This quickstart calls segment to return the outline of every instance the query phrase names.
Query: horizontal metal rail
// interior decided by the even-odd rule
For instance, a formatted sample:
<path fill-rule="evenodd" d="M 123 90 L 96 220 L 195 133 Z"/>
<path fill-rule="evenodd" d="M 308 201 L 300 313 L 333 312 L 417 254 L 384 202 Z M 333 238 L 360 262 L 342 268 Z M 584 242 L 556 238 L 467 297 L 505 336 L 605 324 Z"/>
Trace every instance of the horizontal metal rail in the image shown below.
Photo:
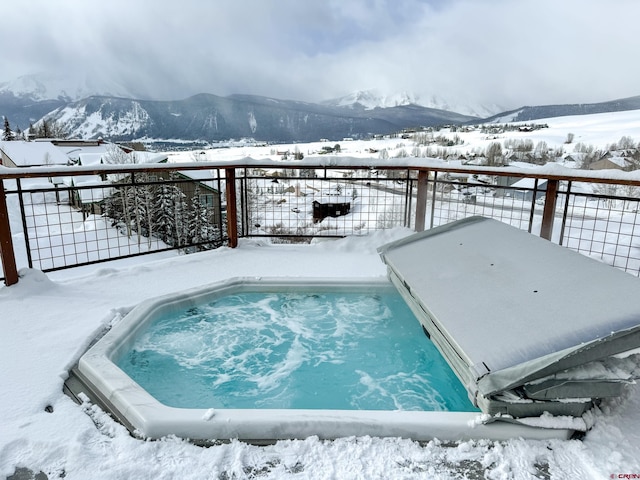
<path fill-rule="evenodd" d="M 607 176 L 586 171 L 539 169 L 455 166 L 436 161 L 399 164 L 371 159 L 371 165 L 354 165 L 354 160 L 333 157 L 322 164 L 310 159 L 287 162 L 266 160 L 146 165 L 104 165 L 97 167 L 40 167 L 24 169 L 0 168 L 0 243 L 4 282 L 8 285 L 18 282 L 18 269 L 26 267 L 49 271 L 178 249 L 186 253 L 226 245 L 235 247 L 241 237 L 264 237 L 275 243 L 304 243 L 319 237 L 340 237 L 366 234 L 376 230 L 403 227 L 419 231 L 473 215 L 491 217 L 603 261 L 635 275 L 640 275 L 640 245 L 638 215 L 640 208 L 640 181 L 627 173 L 612 172 Z M 521 186 L 521 179 L 530 179 L 531 184 Z"/>

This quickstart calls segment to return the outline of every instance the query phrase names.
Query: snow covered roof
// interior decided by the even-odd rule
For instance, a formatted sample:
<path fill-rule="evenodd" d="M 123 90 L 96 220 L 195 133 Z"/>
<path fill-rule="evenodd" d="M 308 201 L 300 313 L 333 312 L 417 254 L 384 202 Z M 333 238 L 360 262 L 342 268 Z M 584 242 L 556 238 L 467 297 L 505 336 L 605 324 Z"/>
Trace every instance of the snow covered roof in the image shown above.
<path fill-rule="evenodd" d="M 103 163 L 103 158 L 106 153 L 93 152 L 89 153 L 80 152 L 77 156 L 78 164 L 81 165 L 86 166 L 99 165 Z"/>
<path fill-rule="evenodd" d="M 4 153 L 14 163 L 16 167 L 26 167 L 56 165 L 68 165 L 69 158 L 57 147 L 50 142 L 4 141 L 0 143 L 0 148 Z"/>
<path fill-rule="evenodd" d="M 536 184 L 536 179 L 532 178 L 522 178 L 514 183 L 511 187 L 518 188 L 527 189 L 531 189 L 535 188 Z M 537 188 L 542 188 L 546 189 L 547 179 L 542 179 L 537 181 Z"/>
<path fill-rule="evenodd" d="M 142 164 L 153 163 L 163 163 L 168 160 L 168 156 L 166 153 L 162 153 L 145 151 L 135 151 L 130 153 L 130 155 L 134 156 L 136 160 L 135 164 L 136 163 Z"/>
<path fill-rule="evenodd" d="M 621 168 L 625 168 L 629 166 L 630 162 L 625 158 L 621 156 L 613 156 L 608 158 L 608 160 L 613 163 L 617 165 Z"/>
<path fill-rule="evenodd" d="M 313 198 L 313 199 L 319 203 L 324 204 L 346 204 L 352 202 L 352 197 L 346 195 L 334 194 L 330 194 L 324 193 Z"/>
<path fill-rule="evenodd" d="M 78 162 L 83 165 L 90 165 L 99 164 L 100 161 L 89 163 L 91 158 L 100 158 L 108 154 L 109 150 L 114 147 L 114 144 L 106 143 L 102 143 L 98 145 L 82 145 L 78 144 L 68 145 L 56 145 L 71 161 Z"/>
<path fill-rule="evenodd" d="M 618 376 L 603 373 L 601 364 L 613 355 L 640 347 L 640 280 L 619 270 L 495 220 L 479 217 L 471 217 L 396 241 L 380 248 L 379 252 L 388 269 L 389 276 L 466 387 L 471 399 L 486 413 L 506 413 L 515 416 L 541 415 L 544 411 L 561 415 L 581 415 L 597 397 L 620 395 L 621 389 L 611 387 L 629 382 L 629 372 Z M 589 376 L 573 373 L 576 368 L 589 370 Z M 557 377 L 562 371 L 569 379 Z"/>

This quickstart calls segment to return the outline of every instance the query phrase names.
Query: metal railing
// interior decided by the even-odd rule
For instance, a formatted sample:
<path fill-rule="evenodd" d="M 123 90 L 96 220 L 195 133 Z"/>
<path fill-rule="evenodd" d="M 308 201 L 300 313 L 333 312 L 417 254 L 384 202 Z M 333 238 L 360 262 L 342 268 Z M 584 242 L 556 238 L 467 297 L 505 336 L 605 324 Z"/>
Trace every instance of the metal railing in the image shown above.
<path fill-rule="evenodd" d="M 50 271 L 175 249 L 187 253 L 227 245 L 234 248 L 241 237 L 267 237 L 274 243 L 302 243 L 318 237 L 338 237 L 367 234 L 372 231 L 402 226 L 419 231 L 475 215 L 494 218 L 610 264 L 634 275 L 640 275 L 639 181 L 617 172 L 608 177 L 578 170 L 559 175 L 554 171 L 462 166 L 453 167 L 434 161 L 400 165 L 353 165 L 353 161 L 332 156 L 329 166 L 308 160 L 287 163 L 279 161 L 149 165 L 0 169 L 0 243 L 4 282 L 9 285 L 18 281 L 18 269 L 26 267 Z"/>

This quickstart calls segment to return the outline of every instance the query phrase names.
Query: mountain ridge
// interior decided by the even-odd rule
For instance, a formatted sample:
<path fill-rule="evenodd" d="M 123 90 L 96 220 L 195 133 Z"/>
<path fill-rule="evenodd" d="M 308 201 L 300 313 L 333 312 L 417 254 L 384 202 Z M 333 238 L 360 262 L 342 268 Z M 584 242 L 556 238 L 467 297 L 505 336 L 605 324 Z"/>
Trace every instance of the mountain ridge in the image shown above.
<path fill-rule="evenodd" d="M 526 121 L 563 116 L 578 115 L 583 115 L 640 109 L 640 95 L 636 96 L 617 99 L 608 101 L 593 103 L 559 104 L 532 106 L 526 106 L 500 113 L 496 115 L 486 118 L 484 122 L 515 122 Z"/>
<path fill-rule="evenodd" d="M 45 118 L 60 122 L 69 136 L 89 139 L 104 138 L 116 141 L 129 141 L 149 139 L 177 139 L 193 141 L 215 142 L 244 138 L 276 143 L 285 142 L 307 142 L 321 139 L 366 138 L 373 135 L 394 133 L 404 129 L 454 124 L 470 124 L 526 121 L 563 116 L 640 109 L 640 96 L 631 97 L 597 103 L 526 106 L 485 117 L 461 114 L 450 110 L 419 105 L 417 97 L 405 92 L 387 97 L 374 90 L 365 90 L 335 99 L 317 103 L 294 100 L 285 100 L 249 94 L 235 94 L 224 97 L 207 93 L 196 94 L 181 100 L 155 100 L 132 98 L 124 89 L 121 95 L 93 95 L 73 100 L 60 93 L 57 98 L 42 99 L 47 89 L 37 82 L 33 83 L 38 91 L 29 93 L 29 87 L 13 92 L 7 82 L 0 84 L 0 116 L 7 117 L 13 130 L 25 130 Z M 431 103 L 444 107 L 452 108 L 434 96 Z M 25 79 L 27 85 L 34 79 Z M 83 90 L 75 90 L 78 96 Z"/>
<path fill-rule="evenodd" d="M 94 96 L 64 105 L 48 113 L 45 118 L 61 123 L 70 135 L 85 138 L 108 138 L 115 141 L 127 141 L 145 139 L 179 138 L 189 140 L 217 141 L 250 137 L 257 140 L 274 142 L 311 141 L 322 138 L 339 139 L 346 137 L 359 138 L 395 132 L 407 127 L 432 126 L 448 123 L 464 123 L 474 118 L 450 112 L 411 105 L 365 111 L 356 111 L 341 107 L 334 107 L 302 102 L 249 95 L 237 95 L 222 97 L 211 94 L 198 94 L 183 100 L 167 101 L 138 100 L 104 96 Z"/>

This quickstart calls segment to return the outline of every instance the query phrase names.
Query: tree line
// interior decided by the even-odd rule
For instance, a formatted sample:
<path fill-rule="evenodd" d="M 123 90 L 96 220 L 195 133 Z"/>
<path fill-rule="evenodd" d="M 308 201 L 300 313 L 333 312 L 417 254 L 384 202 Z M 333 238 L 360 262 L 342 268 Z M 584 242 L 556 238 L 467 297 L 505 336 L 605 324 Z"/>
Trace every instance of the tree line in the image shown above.
<path fill-rule="evenodd" d="M 104 202 L 104 215 L 111 220 L 111 225 L 129 238 L 136 234 L 140 245 L 145 237 L 150 245 L 153 238 L 161 240 L 169 246 L 182 248 L 187 252 L 216 248 L 222 245 L 222 221 L 212 205 L 208 205 L 202 198 L 206 198 L 199 186 L 195 187 L 193 195 L 189 200 L 173 177 L 174 183 L 152 181 L 148 173 L 136 173 L 127 178 L 133 181 L 125 183 L 120 180 L 114 185 L 114 191 Z"/>
<path fill-rule="evenodd" d="M 26 140 L 38 138 L 50 138 L 63 139 L 67 137 L 67 134 L 62 124 L 54 120 L 43 119 L 35 125 L 31 124 L 27 132 L 23 132 L 19 127 L 14 131 L 12 129 L 8 118 L 5 115 L 2 139 L 4 141 L 11 141 Z"/>

